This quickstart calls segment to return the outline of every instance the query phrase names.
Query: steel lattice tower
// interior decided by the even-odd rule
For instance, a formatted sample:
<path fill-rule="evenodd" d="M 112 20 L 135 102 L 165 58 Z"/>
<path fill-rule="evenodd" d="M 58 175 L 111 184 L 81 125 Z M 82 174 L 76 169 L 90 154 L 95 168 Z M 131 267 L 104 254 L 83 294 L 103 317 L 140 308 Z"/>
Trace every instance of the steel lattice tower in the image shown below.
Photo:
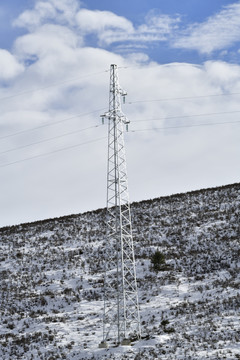
<path fill-rule="evenodd" d="M 104 304 L 103 325 L 103 340 L 99 347 L 107 347 L 107 341 L 114 341 L 118 344 L 129 344 L 132 337 L 140 338 L 140 321 L 137 289 L 136 274 L 130 207 L 128 189 L 124 140 L 124 125 L 129 123 L 121 109 L 121 97 L 127 94 L 120 88 L 118 78 L 117 65 L 111 65 L 110 70 L 110 86 L 109 111 L 102 116 L 108 119 L 108 163 L 107 186 L 107 224 L 105 254 Z"/>

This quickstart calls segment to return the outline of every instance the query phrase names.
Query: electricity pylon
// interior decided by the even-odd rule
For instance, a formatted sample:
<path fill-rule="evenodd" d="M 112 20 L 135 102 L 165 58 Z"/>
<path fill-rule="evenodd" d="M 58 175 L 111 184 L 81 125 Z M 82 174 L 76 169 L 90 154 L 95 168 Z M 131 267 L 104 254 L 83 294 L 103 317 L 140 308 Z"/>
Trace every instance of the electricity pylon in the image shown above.
<path fill-rule="evenodd" d="M 110 84 L 109 111 L 101 117 L 108 119 L 108 160 L 107 183 L 107 223 L 105 249 L 105 267 L 104 290 L 103 338 L 99 347 L 108 347 L 108 341 L 118 344 L 126 345 L 130 344 L 131 338 L 140 338 L 141 334 L 136 275 L 135 259 L 133 243 L 131 217 L 128 189 L 124 140 L 124 125 L 128 126 L 129 122 L 121 110 L 121 96 L 127 95 L 120 87 L 118 79 L 117 65 L 111 65 L 110 70 Z"/>

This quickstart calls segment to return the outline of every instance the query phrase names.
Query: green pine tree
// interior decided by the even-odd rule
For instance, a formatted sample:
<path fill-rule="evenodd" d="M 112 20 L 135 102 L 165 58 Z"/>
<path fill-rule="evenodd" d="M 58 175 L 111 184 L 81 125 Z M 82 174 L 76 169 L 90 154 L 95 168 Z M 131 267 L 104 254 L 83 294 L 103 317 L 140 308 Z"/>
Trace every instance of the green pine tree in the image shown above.
<path fill-rule="evenodd" d="M 163 253 L 162 253 L 158 250 L 156 250 L 154 254 L 151 257 L 151 262 L 153 270 L 157 272 L 163 270 L 164 270 L 166 264 L 165 261 L 165 257 Z"/>

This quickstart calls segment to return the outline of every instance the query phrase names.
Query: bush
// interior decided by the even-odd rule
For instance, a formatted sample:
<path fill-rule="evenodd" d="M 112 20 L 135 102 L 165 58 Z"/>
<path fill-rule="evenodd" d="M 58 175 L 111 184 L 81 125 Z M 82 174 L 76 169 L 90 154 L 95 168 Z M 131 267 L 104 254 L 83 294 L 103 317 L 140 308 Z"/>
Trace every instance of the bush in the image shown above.
<path fill-rule="evenodd" d="M 169 324 L 169 322 L 166 318 L 166 320 L 162 320 L 161 323 L 162 326 L 164 327 Z"/>
<path fill-rule="evenodd" d="M 157 272 L 165 269 L 166 265 L 165 260 L 165 256 L 159 250 L 155 250 L 157 251 L 151 256 L 151 263 L 153 270 Z"/>

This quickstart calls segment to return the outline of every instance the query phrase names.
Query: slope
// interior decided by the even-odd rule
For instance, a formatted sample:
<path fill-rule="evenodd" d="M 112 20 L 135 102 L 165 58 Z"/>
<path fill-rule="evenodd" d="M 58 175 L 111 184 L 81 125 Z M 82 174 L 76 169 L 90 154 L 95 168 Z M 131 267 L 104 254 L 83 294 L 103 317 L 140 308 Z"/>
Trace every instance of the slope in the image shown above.
<path fill-rule="evenodd" d="M 0 286 L 1 290 L 0 299 L 1 318 L 0 331 L 0 358 L 4 360 L 25 359 L 136 359 L 240 359 L 240 334 L 239 321 L 240 293 L 239 289 L 240 277 L 239 273 L 240 237 L 239 211 L 240 197 L 240 183 L 227 186 L 164 197 L 132 204 L 132 212 L 143 338 L 129 347 L 123 346 L 107 349 L 98 349 L 98 345 L 101 340 L 103 299 L 103 260 L 105 224 L 105 209 L 78 215 L 69 216 L 10 227 L 0 229 L 0 254 L 1 267 Z M 161 271 L 155 272 L 151 263 L 151 257 L 157 249 L 163 253 L 166 260 L 166 265 Z"/>

